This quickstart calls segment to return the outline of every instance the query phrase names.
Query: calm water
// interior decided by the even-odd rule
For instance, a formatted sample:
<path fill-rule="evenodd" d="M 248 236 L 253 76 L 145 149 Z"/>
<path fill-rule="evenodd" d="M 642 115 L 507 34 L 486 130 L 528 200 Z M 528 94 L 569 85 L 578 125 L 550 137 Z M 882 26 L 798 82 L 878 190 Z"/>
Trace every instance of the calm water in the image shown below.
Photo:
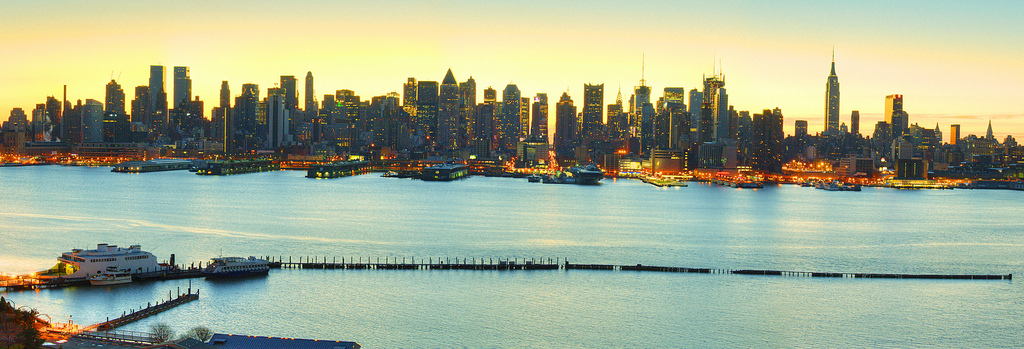
<path fill-rule="evenodd" d="M 327 256 L 331 258 L 457 257 L 498 258 L 567 258 L 573 262 L 848 272 L 1024 274 L 1024 193 L 1011 191 L 907 191 L 867 188 L 862 192 L 831 192 L 788 186 L 741 190 L 696 184 L 686 188 L 661 189 L 632 180 L 607 181 L 596 187 L 528 183 L 523 179 L 475 177 L 446 184 L 382 178 L 375 174 L 328 180 L 305 179 L 304 172 L 283 171 L 222 177 L 197 176 L 186 171 L 121 175 L 104 168 L 44 166 L 0 169 L 0 271 L 20 273 L 50 268 L 59 254 L 74 248 L 94 248 L 96 243 L 138 244 L 165 260 L 173 252 L 180 263 L 198 262 L 219 255 Z M 193 279 L 203 298 L 126 328 L 141 331 L 164 321 L 181 331 L 200 323 L 223 333 L 358 341 L 367 348 L 430 347 L 1024 347 L 1024 290 L 1017 281 L 972 281 L 827 279 L 592 271 L 458 271 L 274 270 L 265 278 L 211 282 Z M 57 318 L 90 325 L 162 298 L 188 283 L 187 279 L 110 287 L 87 287 L 8 293 L 3 296 Z"/>

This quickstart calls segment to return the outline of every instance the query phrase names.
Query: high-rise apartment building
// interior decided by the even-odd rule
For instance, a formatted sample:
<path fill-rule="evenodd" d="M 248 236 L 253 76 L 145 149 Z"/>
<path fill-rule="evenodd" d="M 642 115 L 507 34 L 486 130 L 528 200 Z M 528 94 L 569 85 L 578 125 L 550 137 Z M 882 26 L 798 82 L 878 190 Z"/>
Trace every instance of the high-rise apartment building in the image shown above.
<path fill-rule="evenodd" d="M 269 88 L 267 96 L 265 106 L 268 130 L 266 148 L 269 149 L 277 149 L 288 142 L 289 128 L 289 116 L 290 110 L 286 108 L 287 100 L 287 90 L 282 88 Z"/>
<path fill-rule="evenodd" d="M 782 155 L 783 151 L 782 142 L 784 136 L 782 128 L 783 122 L 783 116 L 780 108 L 776 108 L 773 110 L 766 109 L 760 114 L 754 114 L 752 128 L 753 134 L 751 168 L 756 171 L 761 171 L 769 173 L 780 173 L 782 164 Z"/>

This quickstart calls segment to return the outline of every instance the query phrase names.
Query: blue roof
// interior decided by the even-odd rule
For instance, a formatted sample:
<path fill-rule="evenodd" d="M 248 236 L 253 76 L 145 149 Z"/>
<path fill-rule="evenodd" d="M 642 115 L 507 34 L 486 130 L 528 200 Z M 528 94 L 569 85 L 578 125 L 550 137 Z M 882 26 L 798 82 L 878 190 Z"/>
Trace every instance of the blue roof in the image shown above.
<path fill-rule="evenodd" d="M 360 345 L 355 342 L 305 339 L 253 336 L 222 334 L 214 334 L 208 343 L 216 348 L 275 349 L 287 349 L 291 348 L 300 349 L 359 349 Z"/>

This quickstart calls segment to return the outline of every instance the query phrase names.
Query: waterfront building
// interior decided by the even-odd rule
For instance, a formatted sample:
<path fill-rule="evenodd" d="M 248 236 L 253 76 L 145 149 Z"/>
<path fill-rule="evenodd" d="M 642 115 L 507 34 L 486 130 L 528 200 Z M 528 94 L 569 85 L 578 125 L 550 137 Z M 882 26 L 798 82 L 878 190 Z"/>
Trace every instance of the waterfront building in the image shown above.
<path fill-rule="evenodd" d="M 884 112 L 885 122 L 891 125 L 892 139 L 896 139 L 905 134 L 909 126 L 907 113 L 903 109 L 903 96 L 899 94 L 894 94 L 886 96 L 884 108 Z"/>
<path fill-rule="evenodd" d="M 839 132 L 840 85 L 835 70 L 834 51 L 831 66 L 831 71 L 826 83 L 826 95 L 824 119 L 824 134 L 831 135 Z"/>
<path fill-rule="evenodd" d="M 510 152 L 514 150 L 519 140 L 519 135 L 521 132 L 521 92 L 515 84 L 509 83 L 503 91 L 502 96 L 502 104 L 501 109 L 502 121 L 500 131 L 500 135 L 499 148 L 504 152 Z"/>
<path fill-rule="evenodd" d="M 564 92 L 556 105 L 556 115 L 554 141 L 554 146 L 556 154 L 559 158 L 575 158 L 575 148 L 578 144 L 577 139 L 577 128 L 576 111 L 577 109 L 568 93 Z"/>
<path fill-rule="evenodd" d="M 436 142 L 436 134 L 438 111 L 439 84 L 435 81 L 419 81 L 417 84 L 417 94 L 416 101 L 417 105 L 416 116 L 416 131 L 422 135 L 424 139 L 425 145 L 430 145 Z"/>
<path fill-rule="evenodd" d="M 459 90 L 457 81 L 454 77 L 450 68 L 448 70 L 439 88 L 438 107 L 437 146 L 442 149 L 448 150 L 457 148 L 457 133 L 458 120 L 460 117 L 459 108 Z"/>
<path fill-rule="evenodd" d="M 855 135 L 859 135 L 860 134 L 859 130 L 860 118 L 859 111 L 854 109 L 851 113 L 850 133 L 851 133 Z"/>
<path fill-rule="evenodd" d="M 533 99 L 531 124 L 530 133 L 531 138 L 542 139 L 545 143 L 550 142 L 548 135 L 548 98 L 546 93 L 537 93 Z"/>
<path fill-rule="evenodd" d="M 171 106 L 175 109 L 179 109 L 180 108 L 191 100 L 192 89 L 190 75 L 190 71 L 189 67 L 181 66 L 175 66 L 174 71 L 173 79 L 174 89 L 173 102 Z"/>
<path fill-rule="evenodd" d="M 808 134 L 808 125 L 807 120 L 795 120 L 795 129 L 794 136 L 799 137 L 807 136 Z"/>
<path fill-rule="evenodd" d="M 602 133 L 603 125 L 602 121 L 603 113 L 604 84 L 584 84 L 584 99 L 582 108 L 581 128 L 580 137 L 582 142 L 581 144 L 589 147 L 592 141 L 599 140 L 604 138 Z"/>
<path fill-rule="evenodd" d="M 951 127 L 951 132 L 950 137 L 949 144 L 953 145 L 957 144 L 960 138 L 960 125 L 958 124 L 952 124 Z"/>

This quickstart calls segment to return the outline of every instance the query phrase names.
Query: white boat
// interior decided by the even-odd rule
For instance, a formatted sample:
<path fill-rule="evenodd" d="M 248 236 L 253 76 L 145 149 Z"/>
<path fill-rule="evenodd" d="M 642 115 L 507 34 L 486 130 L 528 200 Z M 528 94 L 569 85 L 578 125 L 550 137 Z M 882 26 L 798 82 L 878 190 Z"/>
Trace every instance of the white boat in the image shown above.
<path fill-rule="evenodd" d="M 214 261 L 208 265 L 203 271 L 204 276 L 208 278 L 229 277 L 233 277 L 253 275 L 266 275 L 269 271 L 269 261 L 250 256 L 248 259 L 240 257 L 219 257 L 210 259 Z"/>
<path fill-rule="evenodd" d="M 126 270 L 134 274 L 167 270 L 168 266 L 159 264 L 156 257 L 152 253 L 141 250 L 141 245 L 133 245 L 127 248 L 120 248 L 116 245 L 98 244 L 96 249 L 90 250 L 74 249 L 70 252 L 63 253 L 58 259 L 59 264 L 47 272 L 47 276 L 59 276 L 70 279 L 83 279 L 102 273 L 110 267 L 115 267 L 119 270 Z"/>
<path fill-rule="evenodd" d="M 130 283 L 132 282 L 131 272 L 127 269 L 119 269 L 115 266 L 109 266 L 103 272 L 89 277 L 89 281 L 91 285 L 112 285 Z"/>

